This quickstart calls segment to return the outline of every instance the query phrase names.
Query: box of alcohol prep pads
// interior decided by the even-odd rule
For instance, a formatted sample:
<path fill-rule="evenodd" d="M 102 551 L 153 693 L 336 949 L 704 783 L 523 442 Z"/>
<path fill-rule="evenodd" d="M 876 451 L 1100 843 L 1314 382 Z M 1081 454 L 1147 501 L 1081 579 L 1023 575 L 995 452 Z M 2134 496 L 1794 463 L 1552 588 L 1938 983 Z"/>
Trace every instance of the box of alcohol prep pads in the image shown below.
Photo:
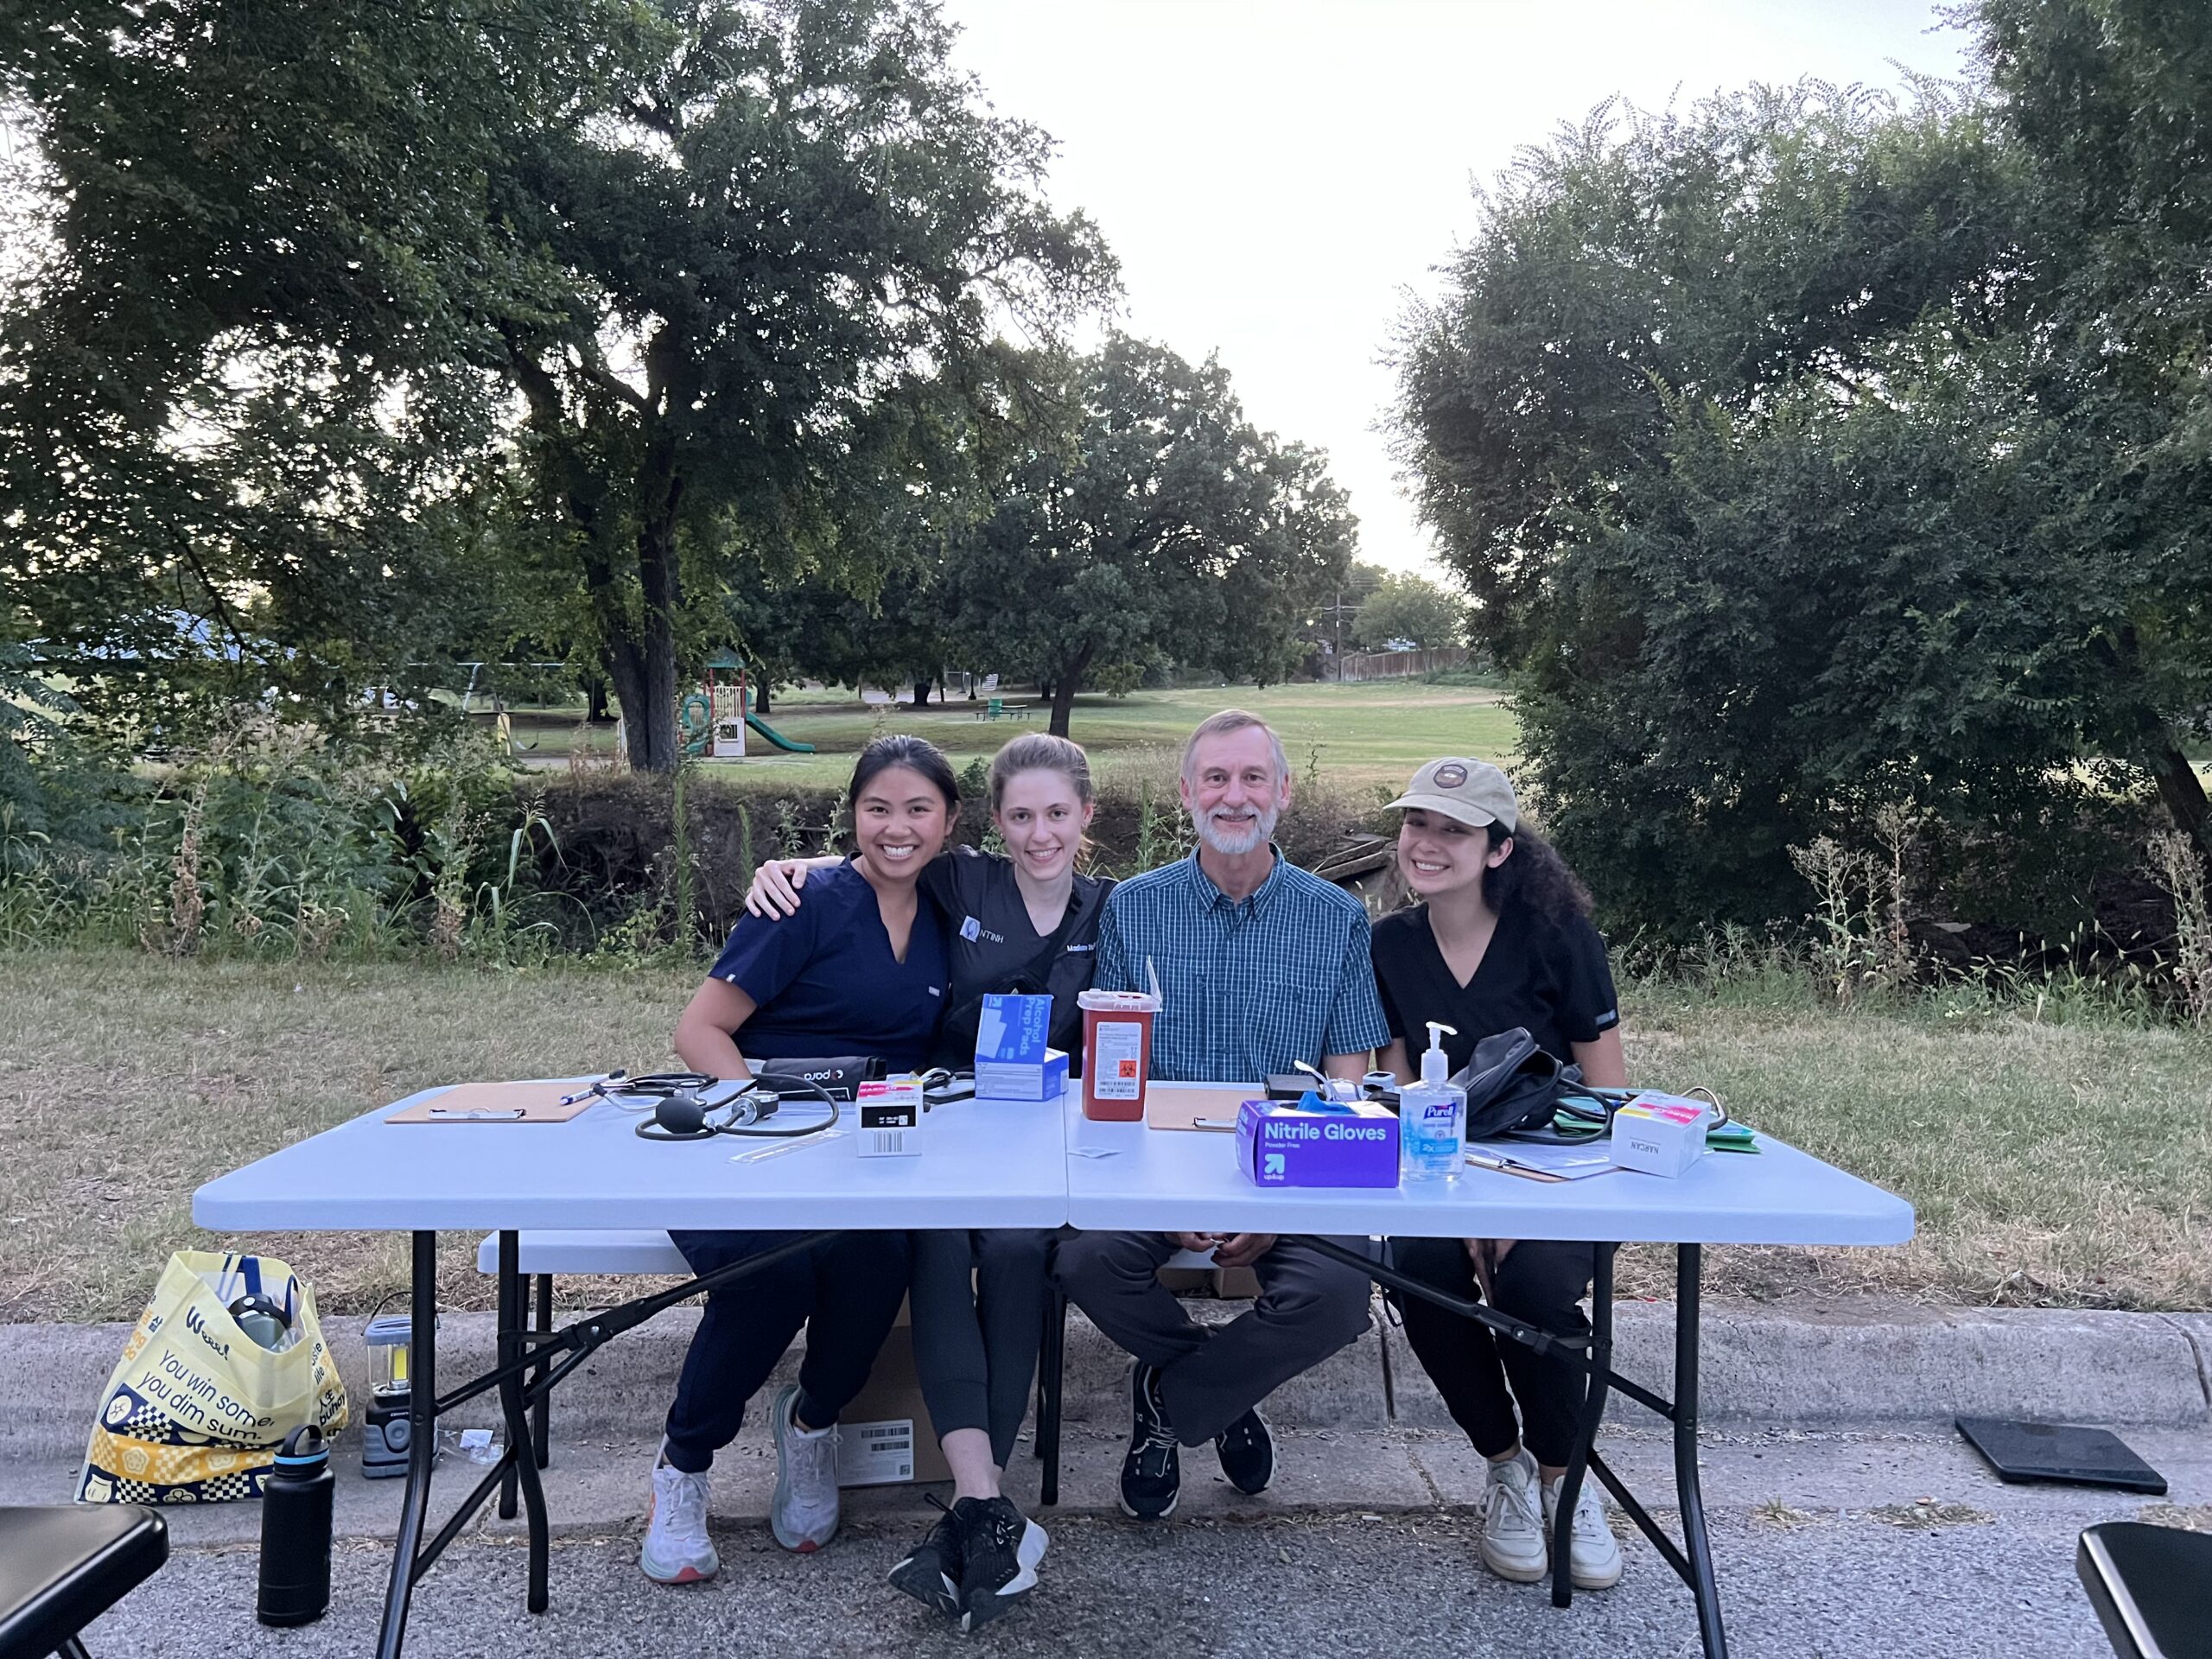
<path fill-rule="evenodd" d="M 1046 1046 L 1053 1001 L 1050 995 L 987 994 L 979 1013 L 975 1061 L 976 1094 L 978 1098 L 1037 1101 L 1057 1100 L 1065 1090 L 1068 1074 L 1068 1055 Z"/>
<path fill-rule="evenodd" d="M 1260 1186 L 1394 1187 L 1399 1184 L 1398 1118 L 1375 1103 L 1328 1103 L 1309 1095 L 1302 1101 L 1245 1100 L 1238 1114 L 1236 1143 L 1239 1166 L 1246 1176 Z"/>

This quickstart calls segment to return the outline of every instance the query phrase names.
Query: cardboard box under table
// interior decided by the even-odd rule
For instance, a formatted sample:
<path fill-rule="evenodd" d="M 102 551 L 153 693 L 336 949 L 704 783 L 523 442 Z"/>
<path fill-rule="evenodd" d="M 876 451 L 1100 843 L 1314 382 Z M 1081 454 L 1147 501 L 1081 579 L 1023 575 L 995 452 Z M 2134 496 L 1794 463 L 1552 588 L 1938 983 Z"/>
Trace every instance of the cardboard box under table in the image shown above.
<path fill-rule="evenodd" d="M 1238 1171 L 1220 1134 L 1158 1132 L 1141 1124 L 1093 1121 L 1071 1109 L 1066 1118 L 1069 1224 L 1097 1230 L 1204 1230 L 1287 1235 L 1408 1295 L 1426 1293 L 1380 1260 L 1331 1241 L 1394 1236 L 1664 1243 L 1677 1248 L 1674 1400 L 1612 1370 L 1612 1250 L 1595 1251 L 1591 1337 L 1582 1341 L 1542 1338 L 1590 1379 L 1553 1544 L 1553 1601 L 1564 1607 L 1573 1596 L 1565 1572 L 1574 1495 L 1586 1473 L 1602 1474 L 1628 1514 L 1692 1591 L 1703 1649 L 1713 1659 L 1727 1650 L 1696 1466 L 1702 1247 L 1713 1243 L 1868 1246 L 1903 1243 L 1913 1235 L 1913 1212 L 1905 1202 L 1764 1135 L 1756 1154 L 1699 1158 L 1674 1179 L 1656 1179 L 1624 1170 L 1554 1184 L 1471 1166 L 1457 1180 L 1382 1187 L 1262 1186 Z M 1669 1538 L 1609 1469 L 1592 1444 L 1608 1398 L 1617 1392 L 1670 1419 L 1681 1539 Z M 1511 1340 L 1531 1341 L 1543 1335 L 1480 1304 L 1453 1306 Z M 1202 1086 L 1155 1084 L 1155 1096 Z M 1051 1470 L 1058 1449 L 1048 1439 L 1043 1449 Z"/>
<path fill-rule="evenodd" d="M 413 1586 L 484 1503 L 511 1481 L 528 1522 L 527 1606 L 536 1613 L 549 1606 L 550 1528 L 529 1420 L 531 1408 L 607 1341 L 710 1285 L 741 1284 L 764 1257 L 580 1318 L 543 1337 L 526 1329 L 521 1235 L 680 1228 L 792 1232 L 791 1249 L 836 1230 L 1060 1226 L 1066 1219 L 1066 1144 L 1058 1111 L 1034 1102 L 957 1101 L 931 1110 L 919 1155 L 861 1158 L 853 1135 L 772 1143 L 726 1137 L 658 1144 L 634 1135 L 640 1115 L 595 1100 L 568 1122 L 456 1122 L 431 1129 L 385 1120 L 441 1091 L 427 1091 L 297 1143 L 200 1187 L 193 1211 L 198 1224 L 221 1232 L 392 1230 L 411 1234 L 410 1454 L 378 1649 L 378 1659 L 398 1659 Z M 499 1364 L 485 1376 L 459 1381 L 437 1377 L 438 1233 L 453 1230 L 497 1235 Z M 433 1454 L 441 1414 L 495 1393 L 505 1421 L 506 1449 L 443 1529 L 427 1522 Z M 880 1381 L 894 1394 L 901 1389 L 895 1355 Z M 877 1421 L 925 1418 L 917 1404 Z"/>

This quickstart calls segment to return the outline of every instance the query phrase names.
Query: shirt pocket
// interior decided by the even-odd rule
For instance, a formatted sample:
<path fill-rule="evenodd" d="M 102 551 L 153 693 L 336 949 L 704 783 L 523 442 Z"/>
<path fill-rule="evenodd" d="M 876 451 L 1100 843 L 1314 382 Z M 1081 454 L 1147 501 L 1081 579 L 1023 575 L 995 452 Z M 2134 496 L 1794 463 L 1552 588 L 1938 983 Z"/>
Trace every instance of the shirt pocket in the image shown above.
<path fill-rule="evenodd" d="M 1267 981 L 1258 988 L 1253 1000 L 1251 1024 L 1242 1033 L 1248 1052 L 1258 1058 L 1266 1071 L 1283 1071 L 1300 1059 L 1318 1066 L 1324 1054 L 1323 1043 L 1336 997 L 1336 985 L 1326 982 L 1285 977 Z"/>

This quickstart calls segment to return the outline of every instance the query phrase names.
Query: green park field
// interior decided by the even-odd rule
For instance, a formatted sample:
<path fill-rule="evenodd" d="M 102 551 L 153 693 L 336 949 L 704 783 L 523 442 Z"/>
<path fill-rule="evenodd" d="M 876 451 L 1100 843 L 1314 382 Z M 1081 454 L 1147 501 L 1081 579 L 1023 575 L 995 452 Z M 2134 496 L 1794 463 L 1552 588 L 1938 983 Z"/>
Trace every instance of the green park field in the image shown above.
<path fill-rule="evenodd" d="M 1347 785 L 1402 783 L 1423 760 L 1450 753 L 1506 763 L 1515 753 L 1517 728 L 1503 694 L 1494 690 L 1403 681 L 1351 684 L 1315 683 L 1141 690 L 1120 698 L 1096 693 L 1077 696 L 1070 734 L 1086 747 L 1102 777 L 1127 767 L 1157 773 L 1198 720 L 1224 706 L 1245 707 L 1269 720 L 1282 737 L 1294 774 L 1319 773 Z M 984 702 L 931 702 L 925 709 L 865 704 L 850 693 L 794 692 L 774 699 L 766 722 L 791 741 L 816 745 L 817 755 L 783 754 L 750 734 L 747 759 L 705 763 L 718 776 L 830 784 L 845 780 L 853 755 L 878 732 L 907 732 L 927 738 L 946 751 L 957 768 L 989 753 L 1021 729 L 1044 729 L 1048 712 L 1033 696 L 1010 693 L 1005 700 L 1013 715 L 992 721 L 976 717 Z M 578 711 L 523 710 L 513 716 L 517 743 L 526 760 L 563 761 L 576 739 Z M 588 734 L 594 748 L 612 746 L 612 729 L 601 727 Z"/>

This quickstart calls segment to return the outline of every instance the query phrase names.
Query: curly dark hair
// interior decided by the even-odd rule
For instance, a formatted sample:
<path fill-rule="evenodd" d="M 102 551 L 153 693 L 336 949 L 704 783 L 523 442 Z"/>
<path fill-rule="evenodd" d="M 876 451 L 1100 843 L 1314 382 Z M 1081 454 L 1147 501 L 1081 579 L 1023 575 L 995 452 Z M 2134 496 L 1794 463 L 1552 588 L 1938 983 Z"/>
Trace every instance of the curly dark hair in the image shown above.
<path fill-rule="evenodd" d="M 1484 900 L 1494 912 L 1502 914 L 1511 905 L 1524 906 L 1543 920 L 1555 925 L 1592 913 L 1592 899 L 1586 887 L 1552 845 L 1525 822 L 1510 833 L 1495 821 L 1485 827 L 1486 852 L 1510 839 L 1514 844 L 1512 854 L 1501 863 L 1483 872 Z"/>

